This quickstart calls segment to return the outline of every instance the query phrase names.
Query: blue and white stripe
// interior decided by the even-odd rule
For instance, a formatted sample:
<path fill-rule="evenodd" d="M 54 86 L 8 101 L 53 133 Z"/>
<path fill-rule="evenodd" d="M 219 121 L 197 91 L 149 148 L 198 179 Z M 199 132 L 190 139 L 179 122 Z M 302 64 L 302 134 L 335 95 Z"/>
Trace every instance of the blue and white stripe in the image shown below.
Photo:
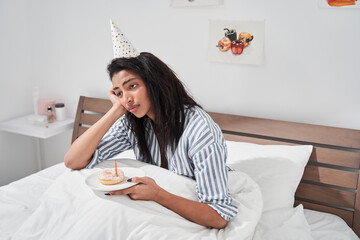
<path fill-rule="evenodd" d="M 177 174 L 190 177 L 196 180 L 196 191 L 200 202 L 206 203 L 217 211 L 224 219 L 228 221 L 234 217 L 238 211 L 237 207 L 233 201 L 228 188 L 228 173 L 229 169 L 226 165 L 227 153 L 226 142 L 219 127 L 204 110 L 198 107 L 193 107 L 185 110 L 185 118 L 184 131 L 174 152 L 169 147 L 166 152 L 167 156 L 169 170 Z M 94 154 L 92 159 L 86 168 L 92 168 L 97 164 L 126 150 L 133 149 L 136 157 L 139 161 L 145 161 L 142 156 L 136 143 L 136 137 L 127 126 L 125 117 L 123 116 L 110 128 L 103 138 Z M 147 131 L 147 142 L 150 153 L 152 157 L 152 164 L 159 166 L 161 165 L 161 157 L 158 143 L 150 121 L 144 123 Z"/>

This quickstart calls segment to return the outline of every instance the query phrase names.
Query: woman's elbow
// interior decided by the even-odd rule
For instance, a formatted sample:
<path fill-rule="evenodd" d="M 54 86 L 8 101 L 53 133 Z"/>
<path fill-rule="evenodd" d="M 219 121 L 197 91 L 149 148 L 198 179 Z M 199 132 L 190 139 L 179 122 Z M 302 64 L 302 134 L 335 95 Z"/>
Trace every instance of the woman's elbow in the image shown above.
<path fill-rule="evenodd" d="M 86 166 L 78 166 L 77 160 L 72 157 L 68 155 L 70 154 L 66 154 L 64 158 L 64 163 L 67 168 L 74 170 L 78 170 L 83 168 Z"/>
<path fill-rule="evenodd" d="M 70 158 L 72 157 L 67 156 L 67 153 L 64 158 L 64 163 L 66 167 L 72 169 L 73 163 L 72 159 Z"/>

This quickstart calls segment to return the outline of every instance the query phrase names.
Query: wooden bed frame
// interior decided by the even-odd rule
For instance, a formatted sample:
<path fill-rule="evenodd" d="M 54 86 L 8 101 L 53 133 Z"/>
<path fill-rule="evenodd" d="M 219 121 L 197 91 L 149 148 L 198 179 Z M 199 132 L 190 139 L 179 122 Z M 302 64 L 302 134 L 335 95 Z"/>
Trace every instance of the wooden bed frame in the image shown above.
<path fill-rule="evenodd" d="M 259 144 L 284 144 L 288 145 L 311 144 L 314 148 L 295 196 L 295 205 L 302 204 L 306 208 L 334 214 L 340 216 L 353 230 L 360 238 L 360 180 L 359 176 L 360 160 L 360 130 L 339 128 L 267 119 L 256 118 L 209 112 L 210 115 L 221 128 L 227 140 L 248 142 Z M 98 120 L 113 106 L 109 100 L 96 98 L 92 98 L 81 96 L 76 114 L 72 142 Z"/>

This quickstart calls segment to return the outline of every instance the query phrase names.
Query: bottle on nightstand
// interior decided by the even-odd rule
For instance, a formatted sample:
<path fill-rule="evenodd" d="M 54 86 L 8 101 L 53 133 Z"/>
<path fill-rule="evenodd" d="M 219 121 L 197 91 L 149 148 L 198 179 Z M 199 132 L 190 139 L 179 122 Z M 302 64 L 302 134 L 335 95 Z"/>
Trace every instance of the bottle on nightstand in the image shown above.
<path fill-rule="evenodd" d="M 47 116 L 47 120 L 49 124 L 50 123 L 54 122 L 55 117 L 53 111 L 52 113 L 52 109 L 51 106 L 48 106 Z"/>

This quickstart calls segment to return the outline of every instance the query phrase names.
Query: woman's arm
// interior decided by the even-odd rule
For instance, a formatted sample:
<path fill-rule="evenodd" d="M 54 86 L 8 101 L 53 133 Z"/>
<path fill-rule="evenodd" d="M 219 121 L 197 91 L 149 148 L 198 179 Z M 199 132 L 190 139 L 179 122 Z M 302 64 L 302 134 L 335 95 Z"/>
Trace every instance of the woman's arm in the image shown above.
<path fill-rule="evenodd" d="M 110 127 L 127 111 L 118 101 L 112 90 L 110 90 L 108 96 L 111 101 L 112 101 L 113 105 L 111 109 L 98 121 L 93 125 L 77 139 L 73 143 L 65 155 L 64 160 L 66 167 L 70 168 L 75 170 L 84 168 L 90 162 L 91 158 L 102 138 Z"/>
<path fill-rule="evenodd" d="M 150 200 L 154 201 L 175 212 L 185 218 L 191 221 L 204 226 L 211 227 L 219 229 L 226 227 L 228 222 L 219 215 L 213 208 L 208 205 L 204 203 L 193 201 L 170 193 L 159 187 L 153 179 L 148 177 L 135 177 L 137 178 L 132 178 L 132 182 L 140 183 L 139 184 L 129 188 L 121 190 L 110 192 L 111 195 L 123 195 L 127 194 L 131 199 L 138 200 Z"/>

